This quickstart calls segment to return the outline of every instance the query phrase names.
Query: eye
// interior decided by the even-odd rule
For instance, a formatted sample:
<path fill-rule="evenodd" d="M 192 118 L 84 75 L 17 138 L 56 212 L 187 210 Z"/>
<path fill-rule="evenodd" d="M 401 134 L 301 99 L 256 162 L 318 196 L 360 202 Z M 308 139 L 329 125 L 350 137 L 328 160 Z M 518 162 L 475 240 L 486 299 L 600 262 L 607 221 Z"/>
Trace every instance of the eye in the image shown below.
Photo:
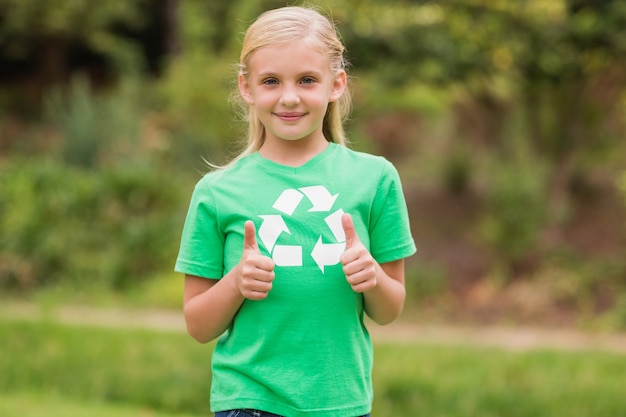
<path fill-rule="evenodd" d="M 301 79 L 301 83 L 304 84 L 312 84 L 316 82 L 316 80 L 314 78 L 310 77 L 305 77 Z"/>
<path fill-rule="evenodd" d="M 262 84 L 267 85 L 274 85 L 278 84 L 278 81 L 276 79 L 272 78 L 269 78 L 262 81 Z"/>

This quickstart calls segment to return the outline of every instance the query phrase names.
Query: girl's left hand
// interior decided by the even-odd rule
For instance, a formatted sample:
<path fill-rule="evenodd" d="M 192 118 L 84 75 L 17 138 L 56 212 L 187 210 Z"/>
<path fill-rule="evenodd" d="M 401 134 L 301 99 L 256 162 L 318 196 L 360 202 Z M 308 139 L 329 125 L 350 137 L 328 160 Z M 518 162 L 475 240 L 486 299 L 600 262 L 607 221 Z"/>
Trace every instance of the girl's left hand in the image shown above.
<path fill-rule="evenodd" d="M 376 287 L 377 283 L 377 263 L 369 252 L 361 242 L 355 230 L 352 218 L 349 214 L 343 214 L 342 219 L 342 225 L 345 233 L 346 241 L 346 248 L 340 259 L 347 281 L 355 292 L 363 293 Z"/>

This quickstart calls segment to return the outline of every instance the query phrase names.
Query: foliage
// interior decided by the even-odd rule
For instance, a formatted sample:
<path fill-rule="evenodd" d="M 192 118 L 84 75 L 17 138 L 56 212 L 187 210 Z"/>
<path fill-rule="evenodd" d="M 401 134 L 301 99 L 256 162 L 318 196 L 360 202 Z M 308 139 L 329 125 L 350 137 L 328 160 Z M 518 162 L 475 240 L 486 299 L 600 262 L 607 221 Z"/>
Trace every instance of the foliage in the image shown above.
<path fill-rule="evenodd" d="M 622 355 L 604 352 L 544 351 L 506 351 L 494 348 L 431 345 L 418 343 L 377 343 L 374 376 L 375 399 L 372 415 L 495 416 L 507 415 L 513 417 L 566 415 L 576 417 L 590 416 L 605 417 L 619 415 L 625 406 L 622 383 L 626 365 Z M 140 408 L 148 413 L 208 415 L 211 345 L 199 345 L 183 334 L 130 329 L 109 329 L 65 326 L 52 322 L 24 322 L 0 321 L 0 334 L 5 355 L 0 356 L 0 390 L 11 405 L 13 398 L 43 396 L 62 399 L 75 404 L 92 404 L 97 408 L 103 403 L 122 412 L 128 407 Z M 44 401 L 43 406 L 54 405 L 56 401 Z M 7 415 L 19 415 L 9 409 Z"/>
<path fill-rule="evenodd" d="M 416 2 L 394 1 L 384 3 L 362 0 L 333 3 L 333 15 L 338 21 L 353 60 L 361 67 L 393 77 L 381 77 L 381 82 L 388 84 L 405 84 L 414 79 L 445 83 L 471 80 L 477 77 L 491 77 L 503 73 L 535 80 L 554 81 L 591 74 L 615 63 L 626 51 L 625 36 L 626 9 L 620 0 L 603 2 L 554 0 L 518 2 L 514 1 L 482 2 L 463 0 L 450 0 L 443 2 L 420 1 Z"/>
<path fill-rule="evenodd" d="M 3 214 L 0 219 L 0 265 L 0 285 L 27 289 L 62 283 L 77 287 L 92 286 L 117 290 L 134 286 L 166 268 L 171 268 L 177 245 L 177 231 L 182 225 L 181 198 L 176 178 L 151 168 L 126 167 L 97 171 L 89 171 L 61 164 L 52 159 L 34 158 L 16 158 L 0 164 L 0 207 Z"/>
<path fill-rule="evenodd" d="M 46 120 L 63 136 L 60 147 L 61 159 L 68 164 L 85 168 L 95 168 L 102 165 L 139 163 L 135 157 L 140 146 L 142 117 L 145 117 L 145 106 L 142 106 L 140 98 L 140 83 L 131 78 L 125 78 L 111 94 L 97 94 L 93 91 L 88 79 L 78 74 L 72 81 L 67 91 L 56 89 L 52 90 L 45 100 Z"/>
<path fill-rule="evenodd" d="M 237 127 L 234 113 L 227 105 L 230 95 L 234 90 L 236 76 L 232 66 L 214 56 L 198 51 L 191 50 L 186 52 L 169 66 L 164 75 L 155 88 L 156 98 L 154 106 L 159 115 L 159 123 L 169 137 L 167 153 L 174 163 L 181 166 L 197 164 L 202 157 L 213 163 L 221 163 L 225 162 L 227 152 L 242 136 L 243 129 Z"/>
<path fill-rule="evenodd" d="M 484 211 L 482 215 L 467 217 L 455 237 L 440 210 L 424 221 L 443 231 L 431 240 L 416 229 L 418 247 L 433 245 L 435 253 L 459 251 L 461 239 L 481 246 L 468 254 L 488 252 L 497 261 L 476 270 L 484 278 L 505 271 L 507 278 L 527 278 L 556 270 L 578 279 L 579 297 L 588 305 L 624 307 L 617 294 L 623 285 L 624 257 L 592 256 L 588 250 L 576 250 L 566 229 L 579 207 L 576 184 L 589 184 L 600 189 L 626 167 L 625 123 L 626 95 L 626 7 L 623 1 L 566 0 L 494 1 L 321 0 L 315 4 L 334 18 L 347 46 L 355 105 L 348 129 L 354 148 L 383 154 L 399 166 L 410 204 L 421 205 L 420 197 L 447 194 L 472 196 L 450 204 L 476 204 L 464 212 Z M 236 88 L 236 63 L 243 30 L 261 11 L 285 5 L 284 0 L 236 0 L 225 2 L 140 0 L 95 2 L 86 0 L 66 1 L 0 0 L 0 205 L 0 287 L 40 288 L 44 284 L 97 282 L 108 288 L 132 288 L 137 280 L 153 280 L 154 289 L 171 266 L 193 177 L 208 169 L 202 159 L 219 164 L 235 153 L 243 128 L 227 101 Z M 449 288 L 445 282 L 468 282 L 465 276 L 448 277 L 446 263 L 455 257 L 419 259 L 406 274 L 420 278 L 413 291 L 429 298 Z M 158 71 L 149 71 L 144 61 L 149 54 L 156 55 Z M 537 270 L 522 268 L 530 260 Z"/>
<path fill-rule="evenodd" d="M 468 139 L 467 128 L 486 120 L 491 123 L 510 124 L 513 117 L 523 117 L 524 123 L 517 125 L 518 132 L 535 158 L 550 161 L 546 173 L 547 226 L 559 230 L 563 225 L 563 213 L 571 204 L 568 187 L 575 175 L 589 176 L 589 166 L 581 162 L 582 155 L 605 155 L 607 149 L 624 149 L 618 142 L 626 130 L 623 119 L 626 70 L 623 64 L 626 53 L 626 8 L 623 1 L 524 1 L 479 2 L 463 0 L 450 0 L 443 2 L 392 2 L 383 4 L 367 1 L 345 2 L 356 7 L 337 7 L 343 32 L 355 67 L 378 76 L 378 82 L 391 88 L 402 88 L 415 82 L 429 82 L 444 87 L 459 86 L 474 103 L 470 121 L 458 127 L 464 139 Z M 506 146 L 512 137 L 499 129 L 480 131 L 482 141 L 490 144 L 490 152 Z M 506 101 L 493 101 L 501 80 L 506 80 Z"/>
<path fill-rule="evenodd" d="M 122 33 L 115 31 L 115 25 L 135 30 L 139 29 L 145 24 L 143 10 L 146 5 L 147 0 L 118 1 L 110 1 L 99 3 L 97 7 L 89 0 L 56 1 L 42 2 L 35 0 L 0 0 L 0 48 L 10 57 L 21 59 L 31 56 L 36 56 L 42 43 L 48 46 L 50 52 L 56 49 L 66 50 L 74 43 L 83 44 L 91 50 L 108 58 L 120 72 L 141 69 L 141 56 L 134 43 Z M 65 71 L 58 65 L 64 67 L 63 57 L 51 57 L 51 61 L 45 60 L 49 55 L 43 54 L 44 70 Z"/>
<path fill-rule="evenodd" d="M 620 191 L 621 192 L 624 203 L 626 206 L 626 171 L 624 171 L 618 179 L 617 182 L 617 186 Z"/>
<path fill-rule="evenodd" d="M 498 175 L 491 178 L 491 185 L 486 198 L 486 208 L 481 227 L 482 235 L 496 253 L 499 264 L 514 268 L 538 247 L 538 238 L 546 218 L 545 183 L 545 175 L 540 165 L 532 161 L 522 161 L 515 163 L 508 162 L 494 168 Z M 512 276 L 515 271 L 508 271 L 507 275 Z"/>

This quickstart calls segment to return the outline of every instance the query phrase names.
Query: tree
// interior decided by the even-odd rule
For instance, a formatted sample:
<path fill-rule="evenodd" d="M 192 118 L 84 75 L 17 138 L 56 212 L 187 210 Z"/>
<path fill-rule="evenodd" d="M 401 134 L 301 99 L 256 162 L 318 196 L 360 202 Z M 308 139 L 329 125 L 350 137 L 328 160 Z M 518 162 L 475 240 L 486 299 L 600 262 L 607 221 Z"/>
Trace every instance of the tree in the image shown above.
<path fill-rule="evenodd" d="M 483 119 L 472 122 L 493 125 L 479 133 L 490 137 L 482 139 L 505 160 L 515 158 L 510 132 L 505 128 L 511 109 L 518 108 L 525 121 L 518 135 L 523 139 L 523 145 L 535 158 L 546 162 L 549 167 L 547 174 L 548 222 L 556 240 L 571 198 L 571 185 L 575 178 L 585 180 L 590 165 L 603 163 L 611 152 L 624 147 L 620 141 L 626 131 L 623 115 L 626 80 L 626 2 L 615 0 L 484 1 L 480 0 L 410 1 L 398 0 L 383 4 L 366 0 L 349 2 L 356 14 L 345 13 L 340 20 L 354 65 L 378 75 L 379 82 L 396 88 L 419 82 L 444 86 L 461 85 L 476 110 L 471 115 Z M 505 80 L 510 92 L 508 99 L 514 105 L 508 110 L 498 100 L 494 88 L 498 80 Z"/>
<path fill-rule="evenodd" d="M 118 0 L 102 2 L 95 2 L 88 0 L 56 1 L 20 0 L 0 0 L 0 57 L 4 66 L 33 71 L 40 84 L 46 86 L 67 80 L 72 66 L 78 60 L 85 62 L 93 61 L 95 67 L 113 67 L 115 72 L 141 69 L 144 63 L 142 52 L 133 38 L 148 25 L 150 16 L 145 10 L 153 12 L 160 2 L 147 0 Z"/>

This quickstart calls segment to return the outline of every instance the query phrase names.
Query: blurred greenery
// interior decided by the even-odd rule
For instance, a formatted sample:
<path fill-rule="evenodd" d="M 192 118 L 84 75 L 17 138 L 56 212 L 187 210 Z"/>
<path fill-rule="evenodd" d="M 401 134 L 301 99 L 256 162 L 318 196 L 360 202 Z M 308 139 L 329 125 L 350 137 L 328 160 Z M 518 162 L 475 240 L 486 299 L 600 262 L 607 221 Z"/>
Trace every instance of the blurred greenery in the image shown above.
<path fill-rule="evenodd" d="M 40 416 L 45 408 L 49 415 L 81 415 L 131 415 L 134 409 L 141 416 L 199 416 L 208 414 L 211 345 L 191 344 L 187 335 L 177 332 L 162 332 L 123 328 L 111 329 L 61 325 L 53 321 L 29 322 L 0 320 L 0 332 L 3 342 L 3 353 L 0 357 L 0 390 L 3 400 L 0 407 L 3 416 Z M 626 367 L 622 354 L 597 351 L 564 351 L 542 350 L 514 351 L 494 348 L 430 344 L 417 342 L 378 342 L 376 346 L 374 381 L 376 395 L 372 415 L 494 416 L 529 417 L 556 415 L 610 417 L 619 415 L 626 405 L 623 393 L 623 377 Z"/>
<path fill-rule="evenodd" d="M 185 193 L 179 193 L 178 182 L 173 176 L 160 173 L 155 168 L 130 166 L 98 171 L 88 171 L 63 164 L 52 158 L 34 157 L 21 157 L 10 160 L 4 160 L 0 167 L 3 178 L 11 179 L 3 183 L 0 204 L 3 214 L 0 219 L 1 257 L 0 282 L 4 288 L 30 290 L 60 283 L 71 284 L 77 288 L 94 287 L 106 290 L 119 290 L 128 289 L 171 267 L 178 246 L 171 237 L 172 231 L 180 226 L 180 218 L 184 213 L 176 210 Z"/>
<path fill-rule="evenodd" d="M 407 275 L 418 282 L 409 284 L 409 312 L 439 303 L 465 310 L 452 316 L 479 319 L 491 308 L 490 317 L 500 314 L 502 303 L 526 309 L 538 299 L 549 301 L 543 319 L 569 324 L 589 323 L 594 317 L 600 327 L 625 328 L 623 293 L 626 287 L 626 61 L 626 3 L 620 0 L 426 1 L 321 0 L 314 3 L 333 17 L 347 46 L 355 113 L 347 126 L 353 147 L 387 156 L 400 170 L 419 253 L 407 263 Z M 205 161 L 224 164 L 236 151 L 244 128 L 228 101 L 235 88 L 237 59 L 243 30 L 262 11 L 287 4 L 279 0 L 214 2 L 163 0 L 39 2 L 32 0 L 0 0 L 0 288 L 4 294 L 31 296 L 58 288 L 136 296 L 145 291 L 147 300 L 171 306 L 174 298 L 157 290 L 169 279 L 192 184 L 208 169 Z"/>
<path fill-rule="evenodd" d="M 0 413 L 5 417 L 45 417 L 51 415 L 69 417 L 82 417 L 86 416 L 95 417 L 191 417 L 195 414 L 181 413 L 171 413 L 154 411 L 144 406 L 139 407 L 106 403 L 95 401 L 79 401 L 62 397 L 62 396 L 38 393 L 11 393 L 10 397 L 5 396 L 0 404 Z"/>
<path fill-rule="evenodd" d="M 0 325 L 7 354 L 2 356 L 2 392 L 30 392 L 65 397 L 80 401 L 88 400 L 174 412 L 199 413 L 203 410 L 208 411 L 208 396 L 210 377 L 210 349 L 190 342 L 184 334 L 166 334 L 141 330 L 113 331 L 64 327 L 50 322 L 33 323 L 3 322 Z M 166 362 L 166 366 L 154 366 Z M 28 350 L 33 357 L 27 358 Z"/>
<path fill-rule="evenodd" d="M 525 256 L 532 254 L 539 233 L 546 217 L 546 181 L 543 167 L 532 160 L 514 161 L 509 160 L 500 162 L 501 166 L 496 163 L 492 169 L 499 174 L 493 177 L 486 198 L 486 208 L 481 229 L 484 238 L 496 252 L 497 258 L 507 266 L 512 268 L 508 275 L 514 274 L 516 266 L 523 261 Z"/>

